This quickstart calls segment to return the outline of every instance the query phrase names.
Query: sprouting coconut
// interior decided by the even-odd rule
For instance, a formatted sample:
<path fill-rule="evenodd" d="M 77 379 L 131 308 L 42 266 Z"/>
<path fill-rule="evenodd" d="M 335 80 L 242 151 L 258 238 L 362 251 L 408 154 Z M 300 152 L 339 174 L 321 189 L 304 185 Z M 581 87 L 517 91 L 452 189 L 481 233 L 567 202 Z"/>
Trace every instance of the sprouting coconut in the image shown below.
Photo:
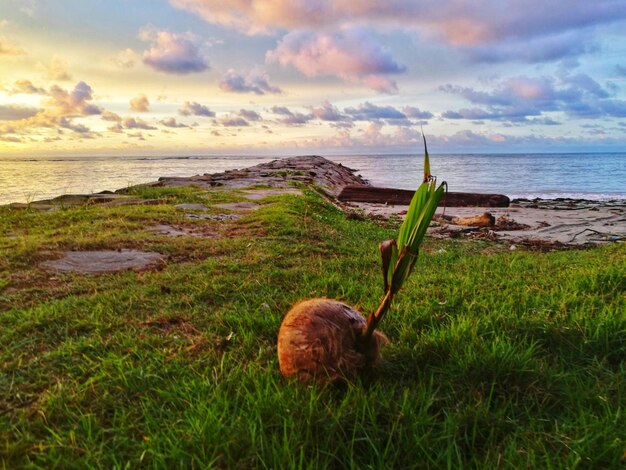
<path fill-rule="evenodd" d="M 287 377 L 296 376 L 302 381 L 316 380 L 322 382 L 352 380 L 371 367 L 379 360 L 381 346 L 388 342 L 384 334 L 375 329 L 388 310 L 394 297 L 412 270 L 427 228 L 446 189 L 445 181 L 436 189 L 436 179 L 430 173 L 429 157 L 424 137 L 424 180 L 413 197 L 397 238 L 383 242 L 379 246 L 381 254 L 384 283 L 384 296 L 377 310 L 369 314 L 366 319 L 362 314 L 341 302 L 324 298 L 311 299 L 296 304 L 283 319 L 278 336 L 278 356 L 281 373 Z"/>

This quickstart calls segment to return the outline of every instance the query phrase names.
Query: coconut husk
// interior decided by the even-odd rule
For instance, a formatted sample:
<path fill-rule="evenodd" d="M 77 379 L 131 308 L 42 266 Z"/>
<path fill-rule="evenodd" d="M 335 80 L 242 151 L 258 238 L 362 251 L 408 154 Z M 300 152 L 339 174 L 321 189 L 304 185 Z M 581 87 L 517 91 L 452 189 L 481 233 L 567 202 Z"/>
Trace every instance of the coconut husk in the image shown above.
<path fill-rule="evenodd" d="M 280 327 L 278 338 L 278 356 L 281 373 L 287 377 L 295 376 L 300 380 L 306 382 L 314 380 L 319 382 L 352 381 L 379 360 L 381 346 L 389 341 L 382 332 L 375 332 L 369 344 L 363 344 L 363 336 L 366 326 L 366 320 L 359 312 L 340 302 L 331 299 L 319 298 L 298 303 L 287 313 Z"/>

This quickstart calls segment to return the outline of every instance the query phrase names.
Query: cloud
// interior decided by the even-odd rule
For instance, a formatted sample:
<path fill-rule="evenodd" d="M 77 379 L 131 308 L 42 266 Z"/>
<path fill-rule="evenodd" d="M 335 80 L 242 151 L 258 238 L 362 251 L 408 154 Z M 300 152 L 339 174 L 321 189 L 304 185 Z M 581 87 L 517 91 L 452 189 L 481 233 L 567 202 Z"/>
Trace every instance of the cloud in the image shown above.
<path fill-rule="evenodd" d="M 149 99 L 143 94 L 138 96 L 131 99 L 129 103 L 130 105 L 130 110 L 136 112 L 149 112 Z"/>
<path fill-rule="evenodd" d="M 337 122 L 344 121 L 352 119 L 345 114 L 341 113 L 337 108 L 328 101 L 324 101 L 320 106 L 311 108 L 311 112 L 316 118 L 324 121 Z"/>
<path fill-rule="evenodd" d="M 159 122 L 163 125 L 170 128 L 187 128 L 188 126 L 182 123 L 177 122 L 175 118 L 174 117 L 170 117 L 164 119 L 160 121 Z"/>
<path fill-rule="evenodd" d="M 113 64 L 120 68 L 127 69 L 133 68 L 136 64 L 139 58 L 138 54 L 131 49 L 127 48 L 120 51 L 110 60 Z"/>
<path fill-rule="evenodd" d="M 431 112 L 427 111 L 423 111 L 416 107 L 410 106 L 406 106 L 402 108 L 402 112 L 409 118 L 421 119 L 425 120 L 430 119 L 435 116 Z"/>
<path fill-rule="evenodd" d="M 144 52 L 142 58 L 144 63 L 154 69 L 161 72 L 173 74 L 186 74 L 200 72 L 207 70 L 209 66 L 199 49 L 193 36 L 189 34 L 182 35 L 165 31 L 157 31 L 150 29 L 145 29 L 140 34 L 140 39 L 152 42 L 151 48 Z"/>
<path fill-rule="evenodd" d="M 105 120 L 106 121 L 118 122 L 118 123 L 122 121 L 122 118 L 117 114 L 113 112 L 109 111 L 103 111 L 101 114 L 101 119 Z"/>
<path fill-rule="evenodd" d="M 246 120 L 241 117 L 237 116 L 226 116 L 219 119 L 218 123 L 225 127 L 245 127 L 250 125 Z"/>
<path fill-rule="evenodd" d="M 92 104 L 93 96 L 93 89 L 86 83 L 83 81 L 77 83 L 71 93 L 54 84 L 47 93 L 50 97 L 47 103 L 57 114 L 68 117 L 79 116 L 84 116 L 101 114 L 102 108 Z"/>
<path fill-rule="evenodd" d="M 442 117 L 450 119 L 487 119 L 517 122 L 527 122 L 530 117 L 538 117 L 547 112 L 561 112 L 573 117 L 626 117 L 626 101 L 613 98 L 611 92 L 602 86 L 587 74 L 563 74 L 559 77 L 533 77 L 521 76 L 508 78 L 500 82 L 491 91 L 480 91 L 472 88 L 447 85 L 440 87 L 441 91 L 458 95 L 477 106 L 443 112 Z"/>
<path fill-rule="evenodd" d="M 245 77 L 237 73 L 233 69 L 229 69 L 218 85 L 223 91 L 239 93 L 253 93 L 259 95 L 263 95 L 267 93 L 278 94 L 282 93 L 281 89 L 269 84 L 269 78 L 266 73 L 259 70 L 253 70 Z"/>
<path fill-rule="evenodd" d="M 354 119 L 354 120 L 367 121 L 383 119 L 398 120 L 403 120 L 407 118 L 407 115 L 392 106 L 378 106 L 368 102 L 360 104 L 357 108 L 351 107 L 347 108 L 343 111 Z"/>
<path fill-rule="evenodd" d="M 127 133 L 126 135 L 131 138 L 134 138 L 141 141 L 145 141 L 146 140 L 142 133 L 140 132 L 137 132 L 133 133 Z"/>
<path fill-rule="evenodd" d="M 7 88 L 7 92 L 11 95 L 16 94 L 36 94 L 43 95 L 47 93 L 46 89 L 41 87 L 36 87 L 31 81 L 22 79 L 23 80 L 16 80 L 11 88 Z"/>
<path fill-rule="evenodd" d="M 95 138 L 100 135 L 91 131 L 88 127 L 83 124 L 77 123 L 65 117 L 61 117 L 59 121 L 59 126 L 62 128 L 68 129 L 80 135 L 81 138 L 88 138 L 90 139 Z"/>
<path fill-rule="evenodd" d="M 24 134 L 34 129 L 49 128 L 66 128 L 78 133 L 86 133 L 85 128 L 72 122 L 72 118 L 102 114 L 103 109 L 93 103 L 93 91 L 87 83 L 81 81 L 76 84 L 72 90 L 67 90 L 55 85 L 46 91 L 33 86 L 29 81 L 19 80 L 13 84 L 13 90 L 17 93 L 33 92 L 44 96 L 41 109 L 37 109 L 36 112 L 16 109 L 11 112 L 5 109 L 6 117 L 13 117 L 9 124 L 0 124 L 0 134 Z"/>
<path fill-rule="evenodd" d="M 157 128 L 148 124 L 147 122 L 139 118 L 127 117 L 122 119 L 122 123 L 125 128 L 130 129 L 156 130 Z"/>
<path fill-rule="evenodd" d="M 280 115 L 285 117 L 278 119 L 280 123 L 290 126 L 299 126 L 305 124 L 314 118 L 313 114 L 305 114 L 297 112 L 295 113 L 290 110 L 286 107 L 282 106 L 273 106 L 271 109 L 272 113 Z"/>
<path fill-rule="evenodd" d="M 544 36 L 521 40 L 517 38 L 494 43 L 465 46 L 461 48 L 474 62 L 490 63 L 509 62 L 541 63 L 577 57 L 581 55 L 595 52 L 600 48 L 587 32 L 576 31 L 550 36 Z"/>
<path fill-rule="evenodd" d="M 182 107 L 178 110 L 179 114 L 184 116 L 188 116 L 195 115 L 193 116 L 215 117 L 215 112 L 211 111 L 208 107 L 197 102 L 185 101 Z"/>
<path fill-rule="evenodd" d="M 262 118 L 260 114 L 253 110 L 251 110 L 241 109 L 238 114 L 243 118 L 249 121 L 258 121 L 262 120 Z"/>
<path fill-rule="evenodd" d="M 387 132 L 384 123 L 380 122 L 371 122 L 363 129 L 360 128 L 356 131 L 350 131 L 346 129 L 339 129 L 336 134 L 330 137 L 316 138 L 306 140 L 301 142 L 301 146 L 306 148 L 337 149 L 343 152 L 347 148 L 355 149 L 353 151 L 361 151 L 373 148 L 386 149 L 393 149 L 396 151 L 413 151 L 417 146 L 421 146 L 421 132 L 415 129 L 403 127 L 395 127 L 393 131 Z"/>
<path fill-rule="evenodd" d="M 25 119 L 30 118 L 38 114 L 41 110 L 36 108 L 19 106 L 15 105 L 0 105 L 0 121 L 12 121 Z"/>
<path fill-rule="evenodd" d="M 15 136 L 5 136 L 0 134 L 0 141 L 12 143 L 22 143 L 23 141 L 24 140 L 20 138 Z"/>
<path fill-rule="evenodd" d="M 15 45 L 15 44 L 3 37 L 0 37 L 0 56 L 11 56 L 24 55 L 27 53 L 23 49 Z"/>
<path fill-rule="evenodd" d="M 115 124 L 107 128 L 107 130 L 117 133 L 123 133 L 124 131 L 124 129 L 120 122 L 116 122 Z"/>
<path fill-rule="evenodd" d="M 397 86 L 395 82 L 389 79 L 386 75 L 399 74 L 406 72 L 406 67 L 397 63 L 386 48 L 382 47 L 375 41 L 371 32 L 367 28 L 353 27 L 334 34 L 321 34 L 303 31 L 297 31 L 287 34 L 279 43 L 276 49 L 269 51 L 266 55 L 267 62 L 275 62 L 285 66 L 292 66 L 308 77 L 327 76 L 336 76 L 346 81 L 361 83 L 377 91 L 389 93 L 397 91 Z"/>
<path fill-rule="evenodd" d="M 388 1 L 370 0 L 169 0 L 173 6 L 195 13 L 208 22 L 225 26 L 250 34 L 274 34 L 278 32 L 302 30 L 326 32 L 357 25 L 384 31 L 410 31 L 419 37 L 440 42 L 459 49 L 476 62 L 497 62 L 508 61 L 539 62 L 575 56 L 595 51 L 595 38 L 599 27 L 623 21 L 626 17 L 623 0 L 578 0 L 558 1 L 530 0 L 523 2 L 515 0 L 486 0 L 478 2 L 464 2 L 457 0 L 394 0 Z"/>
<path fill-rule="evenodd" d="M 566 2 L 531 0 L 524 2 L 513 0 L 486 0 L 479 2 L 461 2 L 457 0 L 432 0 L 417 2 L 413 0 L 396 0 L 384 2 L 377 0 L 265 0 L 229 0 L 170 0 L 171 5 L 193 12 L 209 22 L 232 27 L 251 34 L 266 33 L 274 29 L 315 28 L 328 28 L 354 23 L 395 27 L 401 26 L 416 27 L 439 34 L 451 43 L 466 43 L 492 42 L 508 37 L 531 37 L 573 29 L 579 29 L 626 18 L 622 0 L 600 0 L 592 3 L 587 0 L 570 0 Z"/>
<path fill-rule="evenodd" d="M 19 7 L 19 11 L 28 16 L 32 18 L 35 14 L 37 10 L 37 0 L 14 0 L 14 3 L 18 3 Z"/>
<path fill-rule="evenodd" d="M 44 72 L 44 77 L 49 80 L 58 81 L 68 81 L 72 79 L 71 75 L 67 69 L 68 65 L 67 61 L 55 55 L 53 57 L 49 66 L 42 65 L 40 66 Z"/>

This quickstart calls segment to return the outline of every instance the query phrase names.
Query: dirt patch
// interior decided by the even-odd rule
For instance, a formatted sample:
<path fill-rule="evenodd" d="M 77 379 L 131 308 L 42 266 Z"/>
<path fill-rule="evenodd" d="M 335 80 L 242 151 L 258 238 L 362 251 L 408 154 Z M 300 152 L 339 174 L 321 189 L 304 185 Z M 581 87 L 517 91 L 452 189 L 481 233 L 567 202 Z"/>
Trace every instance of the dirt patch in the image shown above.
<path fill-rule="evenodd" d="M 187 236 L 202 238 L 215 238 L 220 236 L 218 232 L 211 227 L 199 225 L 197 226 L 175 226 L 164 224 L 160 224 L 151 227 L 148 229 L 152 232 L 172 237 Z"/>
<path fill-rule="evenodd" d="M 158 266 L 164 262 L 165 256 L 159 253 L 153 252 L 146 252 L 134 250 L 122 250 L 118 251 L 106 250 L 101 251 L 86 251 L 66 252 L 62 258 L 54 260 L 42 262 L 39 266 L 44 269 L 60 272 L 75 272 L 87 274 L 97 274 L 114 272 L 128 270 L 144 270 Z"/>
<path fill-rule="evenodd" d="M 215 335 L 208 336 L 193 325 L 190 318 L 179 316 L 172 317 L 162 317 L 139 322 L 139 326 L 150 329 L 154 333 L 170 339 L 175 342 L 164 348 L 170 357 L 182 354 L 189 355 L 196 355 L 208 352 L 214 352 L 219 358 L 227 348 L 232 344 L 232 340 L 234 336 L 234 331 L 224 337 L 220 337 Z"/>

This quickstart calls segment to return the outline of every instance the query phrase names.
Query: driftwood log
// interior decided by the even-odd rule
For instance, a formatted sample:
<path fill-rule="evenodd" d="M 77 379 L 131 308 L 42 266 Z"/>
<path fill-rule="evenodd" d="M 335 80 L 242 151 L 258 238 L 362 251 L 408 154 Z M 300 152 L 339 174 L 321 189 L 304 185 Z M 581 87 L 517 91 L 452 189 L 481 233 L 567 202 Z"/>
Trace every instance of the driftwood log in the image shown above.
<path fill-rule="evenodd" d="M 449 224 L 464 226 L 479 227 L 487 227 L 494 226 L 496 221 L 495 217 L 489 212 L 484 213 L 476 216 L 462 217 L 447 215 L 438 215 L 436 214 L 433 218 L 433 220 Z"/>
<path fill-rule="evenodd" d="M 375 187 L 367 185 L 346 185 L 341 191 L 338 197 L 339 201 L 375 203 L 393 205 L 409 205 L 415 191 L 390 188 Z M 493 194 L 469 193 L 459 192 L 448 192 L 441 201 L 440 206 L 453 207 L 508 207 L 510 203 L 510 199 L 505 195 Z"/>

